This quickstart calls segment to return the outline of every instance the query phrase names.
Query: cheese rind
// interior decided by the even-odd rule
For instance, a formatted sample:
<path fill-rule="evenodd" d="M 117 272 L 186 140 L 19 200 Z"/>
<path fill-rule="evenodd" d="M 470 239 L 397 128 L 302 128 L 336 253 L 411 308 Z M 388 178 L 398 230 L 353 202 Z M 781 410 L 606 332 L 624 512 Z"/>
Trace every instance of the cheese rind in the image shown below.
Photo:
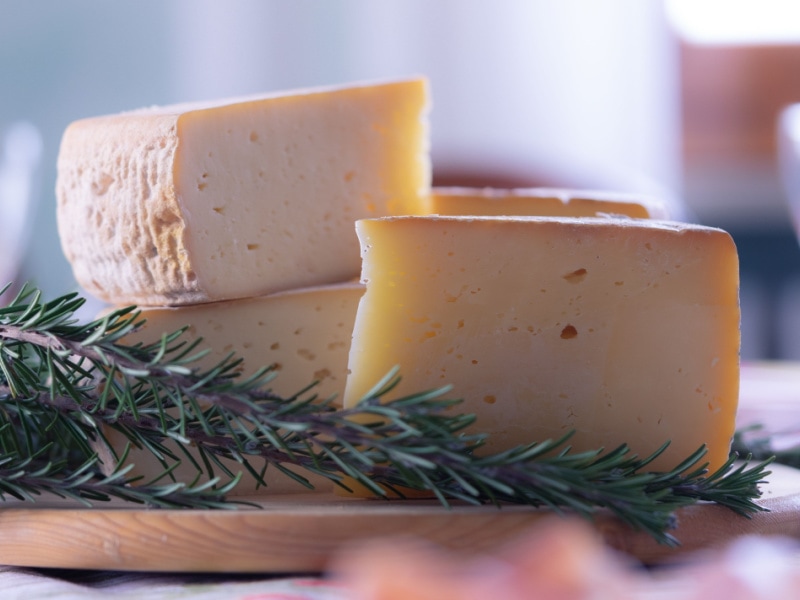
<path fill-rule="evenodd" d="M 431 190 L 431 214 L 450 216 L 502 216 L 506 215 L 572 217 L 619 216 L 660 219 L 672 218 L 666 204 L 652 197 L 642 195 L 601 191 L 548 188 L 523 188 L 509 189 L 453 187 L 436 187 Z"/>
<path fill-rule="evenodd" d="M 427 81 L 420 78 L 400 81 L 300 91 L 214 103 L 171 106 L 78 121 L 66 128 L 58 158 L 57 211 L 61 245 L 78 281 L 88 292 L 113 304 L 180 305 L 253 296 L 357 278 L 360 264 L 353 224 L 359 218 L 404 214 L 426 214 L 430 182 Z"/>
<path fill-rule="evenodd" d="M 358 221 L 357 230 L 362 246 L 365 293 L 359 305 L 350 355 L 344 406 L 353 406 L 381 376 L 397 365 L 402 379 L 393 393 L 397 396 L 453 384 L 451 396 L 465 399 L 457 410 L 479 416 L 473 429 L 490 433 L 489 452 L 561 436 L 574 429 L 570 443 L 575 450 L 611 449 L 626 442 L 640 456 L 648 455 L 670 440 L 670 448 L 650 466 L 655 469 L 671 469 L 705 443 L 712 469 L 727 460 L 738 398 L 739 333 L 738 258 L 730 235 L 718 229 L 658 221 L 590 218 L 400 217 Z"/>
<path fill-rule="evenodd" d="M 143 327 L 124 339 L 126 344 L 155 342 L 163 335 L 188 326 L 183 339 L 191 341 L 202 338 L 200 348 L 210 351 L 195 364 L 201 368 L 211 368 L 234 351 L 243 361 L 239 367 L 242 377 L 252 374 L 260 368 L 275 365 L 277 375 L 265 386 L 278 395 L 288 399 L 318 381 L 303 397 L 314 394 L 320 399 L 334 398 L 333 403 L 340 402 L 346 379 L 348 354 L 357 306 L 364 289 L 358 282 L 274 294 L 262 297 L 175 308 L 152 308 L 142 310 Z M 255 481 L 247 472 L 231 494 L 239 496 L 260 493 L 295 493 L 309 490 L 275 469 L 268 469 L 266 476 L 267 487 L 257 489 Z M 143 475 L 146 482 L 164 470 L 150 451 L 133 449 L 127 460 L 136 464 L 131 475 Z M 315 491 L 330 491 L 331 481 L 286 464 L 315 485 Z M 188 461 L 173 473 L 179 481 L 191 481 L 198 475 Z M 120 454 L 127 440 L 120 434 L 107 428 L 105 435 Z M 107 472 L 115 466 L 110 454 L 99 446 Z M 234 473 L 242 469 L 235 461 L 224 461 Z M 254 456 L 249 459 L 259 471 L 264 462 Z M 175 443 L 168 444 L 181 457 Z"/>

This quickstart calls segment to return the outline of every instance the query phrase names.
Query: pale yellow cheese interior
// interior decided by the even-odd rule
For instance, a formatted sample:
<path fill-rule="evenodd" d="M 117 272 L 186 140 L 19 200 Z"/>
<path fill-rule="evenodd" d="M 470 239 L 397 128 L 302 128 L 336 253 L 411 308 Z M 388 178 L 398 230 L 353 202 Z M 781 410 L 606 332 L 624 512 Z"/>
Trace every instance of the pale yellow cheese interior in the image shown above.
<path fill-rule="evenodd" d="M 206 104 L 180 105 L 83 120 L 70 124 L 63 137 L 58 162 L 58 224 L 62 246 L 81 287 L 112 304 L 177 305 L 247 297 L 357 278 L 360 268 L 358 241 L 353 232 L 355 219 L 377 216 L 426 213 L 430 184 L 427 83 L 423 78 L 292 92 Z"/>
<path fill-rule="evenodd" d="M 712 469 L 727 460 L 738 398 L 739 320 L 737 252 L 729 235 L 719 229 L 644 220 L 462 217 L 401 217 L 358 221 L 357 228 L 362 247 L 365 293 L 358 307 L 344 404 L 351 407 L 389 370 L 398 364 L 402 380 L 392 397 L 453 384 L 451 396 L 465 400 L 456 410 L 479 415 L 474 429 L 492 434 L 487 452 L 551 438 L 576 430 L 571 443 L 575 450 L 611 449 L 624 442 L 643 457 L 670 440 L 670 449 L 650 466 L 655 469 L 670 469 L 705 443 Z"/>
<path fill-rule="evenodd" d="M 636 194 L 586 190 L 575 190 L 551 188 L 518 188 L 512 189 L 453 187 L 436 187 L 431 190 L 430 213 L 448 216 L 501 216 L 505 215 L 536 216 L 589 217 L 608 215 L 641 218 L 667 219 L 671 217 L 667 205 L 654 197 Z"/>
<path fill-rule="evenodd" d="M 243 361 L 238 369 L 244 377 L 264 367 L 274 367 L 277 376 L 268 383 L 269 390 L 284 397 L 290 397 L 317 381 L 312 392 L 322 398 L 341 397 L 346 379 L 348 354 L 358 302 L 364 291 L 363 285 L 354 282 L 289 291 L 260 297 L 172 308 L 151 307 L 140 310 L 145 325 L 125 339 L 126 343 L 157 341 L 164 334 L 188 327 L 183 339 L 190 341 L 203 338 L 198 349 L 209 350 L 195 365 L 200 368 L 214 366 L 232 352 Z"/>
<path fill-rule="evenodd" d="M 275 366 L 277 375 L 264 387 L 287 399 L 318 382 L 301 397 L 308 398 L 312 393 L 320 399 L 331 399 L 339 405 L 346 379 L 348 354 L 358 301 L 363 293 L 363 286 L 356 282 L 280 293 L 263 297 L 176 308 L 151 308 L 142 311 L 142 318 L 147 319 L 144 327 L 125 339 L 125 343 L 150 342 L 157 340 L 163 335 L 188 326 L 185 336 L 187 341 L 203 338 L 201 348 L 211 350 L 195 366 L 208 368 L 214 366 L 232 352 L 243 359 L 240 369 L 242 376 L 250 375 L 262 367 Z M 276 470 L 267 470 L 268 493 L 300 492 L 307 490 Z M 162 468 L 149 452 L 137 450 L 130 455 L 130 462 L 137 464 L 134 473 L 154 477 Z M 255 492 L 255 480 L 246 473 L 234 491 L 237 496 Z M 187 463 L 175 473 L 180 481 L 192 481 L 197 472 Z M 332 484 L 324 478 L 312 477 L 318 491 L 329 491 Z M 123 449 L 125 441 L 119 434 L 107 431 L 118 451 Z M 236 472 L 240 467 L 229 460 L 228 465 Z M 264 464 L 259 458 L 250 460 L 255 465 Z M 295 469 L 304 476 L 309 477 L 308 473 Z M 113 465 L 109 459 L 106 469 Z"/>

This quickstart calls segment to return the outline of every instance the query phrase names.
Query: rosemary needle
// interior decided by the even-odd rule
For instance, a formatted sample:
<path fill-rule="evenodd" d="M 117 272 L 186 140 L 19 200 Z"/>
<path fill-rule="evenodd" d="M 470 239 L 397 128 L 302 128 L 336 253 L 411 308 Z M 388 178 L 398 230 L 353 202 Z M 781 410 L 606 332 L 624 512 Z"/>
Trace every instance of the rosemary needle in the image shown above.
<path fill-rule="evenodd" d="M 271 393 L 268 383 L 275 374 L 268 368 L 246 379 L 237 375 L 238 357 L 231 355 L 207 370 L 193 366 L 204 353 L 199 340 L 189 343 L 178 330 L 148 344 L 125 345 L 124 338 L 142 322 L 133 306 L 88 323 L 79 323 L 74 315 L 84 300 L 72 293 L 45 302 L 40 291 L 27 285 L 6 307 L 0 308 L 0 496 L 30 501 L 44 492 L 89 502 L 118 498 L 151 506 L 213 508 L 236 506 L 225 497 L 241 477 L 253 477 L 262 484 L 265 465 L 310 486 L 306 478 L 285 467 L 291 465 L 347 488 L 350 479 L 379 494 L 425 489 L 447 506 L 454 502 L 528 504 L 593 518 L 601 510 L 608 511 L 665 544 L 678 543 L 670 533 L 677 508 L 701 501 L 715 502 L 746 516 L 763 509 L 756 503 L 770 458 L 754 466 L 735 466 L 732 459 L 716 473 L 708 474 L 702 466 L 703 447 L 669 472 L 647 472 L 651 457 L 637 458 L 625 446 L 606 452 L 570 453 L 567 438 L 546 440 L 492 455 L 477 453 L 487 436 L 464 432 L 475 418 L 448 410 L 458 401 L 446 398 L 447 387 L 386 401 L 400 376 L 390 372 L 358 406 L 344 411 L 314 397 L 312 386 L 287 399 Z M 124 435 L 131 445 L 154 453 L 165 469 L 153 482 L 140 482 L 131 476 L 127 453 L 118 456 L 118 467 L 110 474 L 102 473 L 96 451 L 99 443 L 114 453 L 103 432 L 109 428 Z M 176 482 L 171 474 L 183 459 L 197 470 L 196 482 Z M 241 473 L 233 473 L 222 459 L 232 459 L 242 465 Z M 221 484 L 214 474 L 218 469 L 231 481 Z"/>

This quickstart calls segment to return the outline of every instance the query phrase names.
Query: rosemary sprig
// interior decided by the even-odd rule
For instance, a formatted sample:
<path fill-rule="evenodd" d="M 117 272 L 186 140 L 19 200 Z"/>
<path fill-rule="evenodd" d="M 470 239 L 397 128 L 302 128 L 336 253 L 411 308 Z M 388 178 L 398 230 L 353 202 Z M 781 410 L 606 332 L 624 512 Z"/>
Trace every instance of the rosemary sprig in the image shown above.
<path fill-rule="evenodd" d="M 31 457 L 23 458 L 16 454 L 9 454 L 0 459 L 0 499 L 5 501 L 9 498 L 31 502 L 46 494 L 76 501 L 91 507 L 93 501 L 109 501 L 114 498 L 128 502 L 163 508 L 192 508 L 223 509 L 236 508 L 238 503 L 229 501 L 224 497 L 239 481 L 238 477 L 221 487 L 214 487 L 218 480 L 210 480 L 203 484 L 188 484 L 177 482 L 159 484 L 153 481 L 137 485 L 141 478 L 127 476 L 133 465 L 121 466 L 109 475 L 101 475 L 97 469 L 97 457 L 90 457 L 82 465 L 71 466 L 64 462 L 56 463 Z"/>
<path fill-rule="evenodd" d="M 198 342 L 185 343 L 179 330 L 149 344 L 125 345 L 122 339 L 142 323 L 139 313 L 130 307 L 82 325 L 74 317 L 83 300 L 74 293 L 44 302 L 39 291 L 26 286 L 8 306 L 0 309 L 0 463 L 0 493 L 27 500 L 43 490 L 89 501 L 116 497 L 157 506 L 216 507 L 227 503 L 224 497 L 238 478 L 223 458 L 241 464 L 241 470 L 265 486 L 264 470 L 272 467 L 309 486 L 308 479 L 285 467 L 295 466 L 347 488 L 348 477 L 380 495 L 409 489 L 428 490 L 445 505 L 455 500 L 476 504 L 513 502 L 573 512 L 591 518 L 603 508 L 665 543 L 676 543 L 670 534 L 676 508 L 700 501 L 715 501 L 745 516 L 762 509 L 755 502 L 769 462 L 733 469 L 732 462 L 710 476 L 700 464 L 704 448 L 667 473 L 647 472 L 651 456 L 640 460 L 624 446 L 609 452 L 571 453 L 565 439 L 544 441 L 492 455 L 477 453 L 487 436 L 463 432 L 475 419 L 449 410 L 457 401 L 444 398 L 446 387 L 385 402 L 399 377 L 391 372 L 353 409 L 341 410 L 314 395 L 312 386 L 287 399 L 274 395 L 268 387 L 274 373 L 267 368 L 246 379 L 237 375 L 238 360 L 233 354 L 207 371 L 192 367 L 203 353 Z M 169 478 L 178 462 L 189 461 L 201 476 L 234 478 L 230 485 L 188 483 L 131 485 L 124 455 L 117 457 L 119 467 L 108 476 L 101 473 L 95 452 L 99 443 L 114 451 L 104 436 L 107 428 L 124 434 L 133 446 L 146 449 L 160 460 L 165 469 L 158 479 Z"/>

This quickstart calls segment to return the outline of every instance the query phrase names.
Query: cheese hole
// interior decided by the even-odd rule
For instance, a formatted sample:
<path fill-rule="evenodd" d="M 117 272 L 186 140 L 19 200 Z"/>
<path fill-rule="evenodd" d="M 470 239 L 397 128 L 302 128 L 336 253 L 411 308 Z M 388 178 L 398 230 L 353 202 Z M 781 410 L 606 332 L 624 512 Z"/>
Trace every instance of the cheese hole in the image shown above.
<path fill-rule="evenodd" d="M 256 250 L 259 248 L 259 244 L 253 244 L 251 243 L 246 245 L 248 251 L 251 251 Z"/>
<path fill-rule="evenodd" d="M 297 355 L 302 358 L 311 361 L 313 361 L 316 357 L 314 353 L 307 349 L 300 349 L 297 351 Z"/>
<path fill-rule="evenodd" d="M 587 270 L 585 268 L 581 268 L 574 271 L 563 276 L 563 279 L 573 284 L 578 283 L 584 280 L 587 274 Z"/>
<path fill-rule="evenodd" d="M 493 395 L 488 395 L 484 396 L 483 401 L 488 404 L 494 404 L 496 401 L 496 397 Z"/>
<path fill-rule="evenodd" d="M 560 336 L 563 339 L 571 339 L 577 337 L 578 333 L 575 327 L 571 325 L 566 325 L 562 330 Z"/>
<path fill-rule="evenodd" d="M 348 171 L 344 176 L 344 182 L 348 182 L 352 181 L 355 176 L 355 172 L 353 171 Z"/>
<path fill-rule="evenodd" d="M 278 350 L 280 347 L 280 343 L 278 342 L 274 342 L 276 343 L 271 344 L 270 349 L 273 350 Z"/>
<path fill-rule="evenodd" d="M 224 207 L 213 207 L 213 209 L 212 210 L 217 213 L 223 215 L 225 210 Z M 200 189 L 200 186 L 197 187 Z M 206 184 L 202 184 L 200 185 L 204 185 Z"/>
<path fill-rule="evenodd" d="M 251 131 L 249 137 L 250 142 L 257 142 L 258 140 L 258 135 L 255 131 Z"/>
<path fill-rule="evenodd" d="M 325 368 L 319 370 L 314 373 L 314 379 L 320 381 L 327 378 L 331 377 L 331 373 L 329 369 Z"/>

